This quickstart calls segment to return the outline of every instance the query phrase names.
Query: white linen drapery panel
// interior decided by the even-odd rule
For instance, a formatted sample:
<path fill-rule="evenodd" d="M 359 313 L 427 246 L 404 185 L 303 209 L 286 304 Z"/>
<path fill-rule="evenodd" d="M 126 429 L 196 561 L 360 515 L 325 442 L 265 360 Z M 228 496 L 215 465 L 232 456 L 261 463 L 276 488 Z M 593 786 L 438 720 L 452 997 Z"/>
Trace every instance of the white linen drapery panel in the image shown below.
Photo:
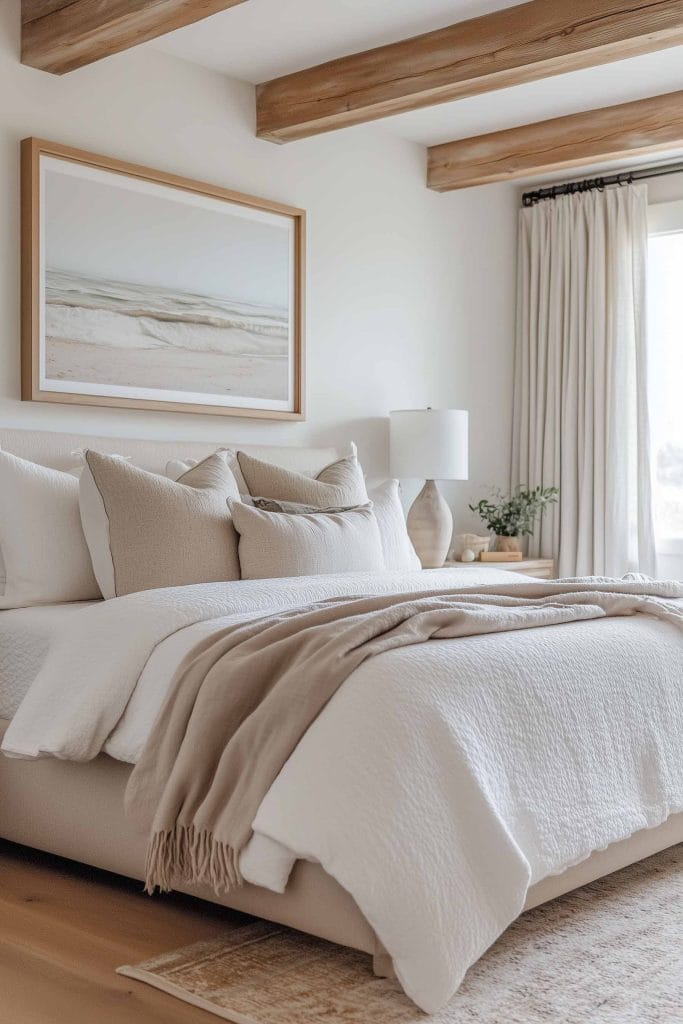
<path fill-rule="evenodd" d="M 513 483 L 560 487 L 560 498 L 530 540 L 529 557 L 556 557 L 558 572 L 563 576 L 595 574 L 617 576 L 632 568 L 655 574 L 655 548 L 651 505 L 646 342 L 647 189 L 645 185 L 626 185 L 548 199 L 520 210 L 512 459 Z"/>

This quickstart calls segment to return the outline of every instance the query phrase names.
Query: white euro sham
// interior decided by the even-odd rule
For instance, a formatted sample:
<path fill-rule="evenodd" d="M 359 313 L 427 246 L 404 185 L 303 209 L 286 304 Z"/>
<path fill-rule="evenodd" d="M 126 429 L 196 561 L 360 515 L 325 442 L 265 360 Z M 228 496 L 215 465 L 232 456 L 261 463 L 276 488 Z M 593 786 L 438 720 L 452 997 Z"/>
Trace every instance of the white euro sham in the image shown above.
<path fill-rule="evenodd" d="M 385 567 L 389 571 L 421 571 L 422 567 L 408 534 L 405 518 L 399 495 L 399 482 L 395 479 L 390 479 L 370 490 L 369 495 L 378 525 L 382 543 Z"/>
<path fill-rule="evenodd" d="M 27 607 L 37 605 L 92 600 L 100 597 L 80 519 L 78 503 L 79 483 L 72 475 L 35 464 L 0 450 L 0 545 L 5 568 L 5 586 L 0 598 L 0 609 Z"/>

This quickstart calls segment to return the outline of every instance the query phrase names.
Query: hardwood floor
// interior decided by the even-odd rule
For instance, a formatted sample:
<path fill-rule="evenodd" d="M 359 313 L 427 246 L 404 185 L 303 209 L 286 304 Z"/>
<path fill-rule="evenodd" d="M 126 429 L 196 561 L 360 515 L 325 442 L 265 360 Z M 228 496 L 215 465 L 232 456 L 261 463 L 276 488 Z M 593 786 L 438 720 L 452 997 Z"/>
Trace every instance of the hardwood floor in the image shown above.
<path fill-rule="evenodd" d="M 140 884 L 0 840 L 0 1024 L 208 1024 L 217 1018 L 138 982 L 114 974 L 117 965 L 135 963 L 157 953 L 221 934 L 226 928 L 250 921 L 248 917 L 180 895 L 150 898 L 142 892 Z"/>

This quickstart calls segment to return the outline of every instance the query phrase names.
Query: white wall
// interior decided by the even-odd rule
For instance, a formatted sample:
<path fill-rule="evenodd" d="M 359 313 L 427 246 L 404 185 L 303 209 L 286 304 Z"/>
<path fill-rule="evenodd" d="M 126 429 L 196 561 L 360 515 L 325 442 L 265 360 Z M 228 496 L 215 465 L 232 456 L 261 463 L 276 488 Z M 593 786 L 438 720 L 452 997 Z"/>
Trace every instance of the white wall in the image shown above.
<path fill-rule="evenodd" d="M 60 79 L 19 65 L 19 0 L 2 0 L 0 12 L 0 422 L 5 425 L 135 436 L 197 438 L 291 444 L 356 440 L 369 475 L 381 476 L 387 471 L 387 413 L 391 408 L 446 405 L 467 408 L 471 411 L 471 480 L 466 484 L 448 485 L 461 528 L 468 521 L 459 514 L 485 483 L 508 483 L 517 191 L 507 185 L 437 196 L 424 188 L 424 151 L 418 146 L 389 136 L 381 127 L 358 128 L 280 147 L 254 138 L 253 89 L 155 51 L 128 52 Z M 19 402 L 19 140 L 31 134 L 304 207 L 308 212 L 308 417 L 306 423 L 280 425 L 242 419 L 73 407 Z"/>

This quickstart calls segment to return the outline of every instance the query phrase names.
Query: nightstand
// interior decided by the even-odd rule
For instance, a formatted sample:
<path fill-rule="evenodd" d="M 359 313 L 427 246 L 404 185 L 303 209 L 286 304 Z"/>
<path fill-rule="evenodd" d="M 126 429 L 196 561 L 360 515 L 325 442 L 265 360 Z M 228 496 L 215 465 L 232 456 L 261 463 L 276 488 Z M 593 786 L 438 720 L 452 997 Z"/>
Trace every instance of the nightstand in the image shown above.
<path fill-rule="evenodd" d="M 541 579 L 555 579 L 555 572 L 554 559 L 529 559 L 513 562 L 485 562 L 477 561 L 471 562 L 451 561 L 447 560 L 443 567 L 462 568 L 492 568 L 521 573 Z"/>

